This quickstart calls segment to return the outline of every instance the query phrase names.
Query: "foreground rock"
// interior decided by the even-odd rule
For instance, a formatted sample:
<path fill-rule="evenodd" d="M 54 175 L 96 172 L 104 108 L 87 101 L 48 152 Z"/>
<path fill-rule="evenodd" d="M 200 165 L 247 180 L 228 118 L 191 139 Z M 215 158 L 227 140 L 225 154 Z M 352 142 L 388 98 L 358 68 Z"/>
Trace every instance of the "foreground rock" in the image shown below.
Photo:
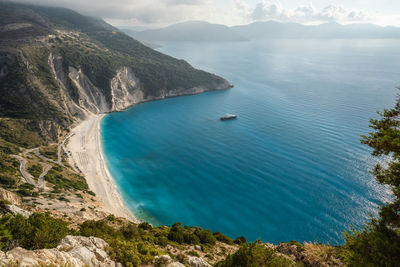
<path fill-rule="evenodd" d="M 58 247 L 53 249 L 44 249 L 31 251 L 18 247 L 11 250 L 5 253 L 0 251 L 0 266 L 15 266 L 16 263 L 19 266 L 40 266 L 44 265 L 59 266 L 74 266 L 78 267 L 82 266 L 102 266 L 109 267 L 120 266 L 111 260 L 105 250 L 109 246 L 103 239 L 92 237 L 70 236 L 66 236 L 60 243 Z"/>
<path fill-rule="evenodd" d="M 178 267 L 184 267 L 185 265 L 179 262 L 174 262 L 170 256 L 168 255 L 162 255 L 160 256 L 156 256 L 155 259 L 156 266 Z M 193 267 L 213 267 L 203 259 L 199 257 L 190 256 L 189 258 L 188 256 L 188 266 Z"/>
<path fill-rule="evenodd" d="M 213 267 L 203 259 L 199 257 L 189 257 L 188 261 L 190 266 L 193 267 Z"/>
<path fill-rule="evenodd" d="M 335 257 L 334 248 L 329 245 L 324 245 L 315 243 L 305 243 L 304 245 L 297 243 L 281 243 L 273 247 L 280 253 L 287 256 L 295 262 L 300 262 L 306 267 L 324 267 L 335 266 L 340 267 L 344 266 L 340 259 Z M 268 244 L 269 247 L 272 244 Z"/>
<path fill-rule="evenodd" d="M 20 205 L 22 204 L 21 199 L 19 196 L 14 193 L 0 187 L 0 200 L 3 200 L 7 201 L 13 205 Z"/>

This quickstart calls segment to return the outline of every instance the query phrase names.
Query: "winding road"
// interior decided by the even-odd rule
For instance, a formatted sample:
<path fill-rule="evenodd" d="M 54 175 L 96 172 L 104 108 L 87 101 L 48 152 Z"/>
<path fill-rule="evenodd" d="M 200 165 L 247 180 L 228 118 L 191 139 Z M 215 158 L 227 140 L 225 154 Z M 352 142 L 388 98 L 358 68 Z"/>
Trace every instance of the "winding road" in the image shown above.
<path fill-rule="evenodd" d="M 58 145 L 57 156 L 58 156 L 57 161 L 48 158 L 44 156 L 40 153 L 39 147 L 25 150 L 22 154 L 24 157 L 17 155 L 11 155 L 19 161 L 20 165 L 19 170 L 21 174 L 27 183 L 31 184 L 38 188 L 46 189 L 45 181 L 44 178 L 47 174 L 52 168 L 52 165 L 46 162 L 48 162 L 60 165 L 60 166 L 64 166 L 62 163 L 62 150 L 67 151 L 65 148 L 65 142 L 74 134 L 70 134 L 64 138 L 62 142 Z M 27 160 L 24 158 L 33 158 L 29 153 L 34 153 L 36 156 L 45 161 L 45 162 L 41 162 L 36 160 L 31 160 L 34 162 L 41 165 L 44 169 L 38 178 L 38 181 L 36 182 L 31 174 L 26 170 Z M 73 166 L 74 171 L 78 172 Z"/>

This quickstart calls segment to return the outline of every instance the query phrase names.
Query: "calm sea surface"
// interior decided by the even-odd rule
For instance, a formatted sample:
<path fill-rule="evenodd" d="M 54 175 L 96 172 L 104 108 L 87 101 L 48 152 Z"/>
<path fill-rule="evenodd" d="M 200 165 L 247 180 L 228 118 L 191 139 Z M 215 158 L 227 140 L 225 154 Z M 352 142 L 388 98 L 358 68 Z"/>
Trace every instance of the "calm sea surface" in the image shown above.
<path fill-rule="evenodd" d="M 375 182 L 369 172 L 376 161 L 370 154 L 368 147 L 360 144 L 360 135 L 368 132 L 369 117 L 377 117 L 376 110 L 393 107 L 397 93 L 396 86 L 400 85 L 400 41 L 388 40 L 281 40 L 279 41 L 231 43 L 162 43 L 161 52 L 186 60 L 194 66 L 222 76 L 235 85 L 233 89 L 146 103 L 134 107 L 124 112 L 106 115 L 101 124 L 102 142 L 107 162 L 127 205 L 138 217 L 157 225 L 161 224 L 170 225 L 178 221 L 183 223 L 222 232 L 233 238 L 243 234 L 250 240 L 260 239 L 274 243 L 293 240 L 329 242 L 334 245 L 343 243 L 342 232 L 351 225 L 360 229 L 371 213 L 376 214 L 376 208 L 379 203 L 390 199 L 390 191 Z M 238 120 L 221 122 L 218 118 L 225 113 L 239 114 Z"/>

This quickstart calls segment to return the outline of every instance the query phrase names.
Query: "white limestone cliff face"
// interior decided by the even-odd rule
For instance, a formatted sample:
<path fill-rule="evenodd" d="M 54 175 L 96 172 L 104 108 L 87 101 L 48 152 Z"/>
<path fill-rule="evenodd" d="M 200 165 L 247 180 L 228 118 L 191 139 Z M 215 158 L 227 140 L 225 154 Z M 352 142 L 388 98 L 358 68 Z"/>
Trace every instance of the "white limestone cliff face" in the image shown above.
<path fill-rule="evenodd" d="M 131 69 L 127 67 L 124 67 L 118 71 L 116 76 L 111 80 L 112 109 L 110 110 L 115 111 L 119 111 L 123 110 L 132 105 L 137 104 L 144 101 L 144 94 L 142 89 L 138 80 Z"/>
<path fill-rule="evenodd" d="M 79 105 L 79 101 L 75 101 L 72 96 L 72 92 L 67 89 L 67 82 L 69 78 L 63 67 L 63 59 L 61 56 L 50 53 L 49 60 L 49 64 L 51 68 L 53 75 L 55 79 L 58 83 L 60 88 L 59 93 L 60 91 L 60 96 L 62 100 L 62 104 L 65 110 L 65 111 L 81 120 L 85 119 L 88 116 L 90 112 Z"/>
<path fill-rule="evenodd" d="M 89 79 L 83 72 L 81 69 L 76 69 L 73 67 L 69 67 L 69 78 L 71 79 L 77 90 L 77 97 L 78 105 L 83 108 L 92 113 L 97 114 L 107 112 L 110 110 L 106 101 L 104 94 L 95 86 L 93 84 Z"/>
<path fill-rule="evenodd" d="M 112 267 L 121 266 L 123 265 L 113 262 L 105 251 L 108 245 L 105 241 L 99 238 L 92 237 L 72 236 L 66 236 L 55 249 L 43 249 L 30 251 L 19 247 L 13 249 L 5 253 L 5 252 L 0 251 L 0 266 L 74 266 L 79 267 L 83 266 L 98 267 Z"/>
<path fill-rule="evenodd" d="M 232 87 L 228 81 L 216 84 L 209 84 L 205 86 L 198 86 L 190 88 L 179 87 L 171 90 L 161 90 L 159 95 L 146 95 L 143 86 L 131 68 L 127 67 L 122 67 L 117 71 L 115 76 L 111 79 L 109 88 L 97 88 L 94 84 L 83 71 L 81 68 L 77 68 L 65 65 L 62 57 L 58 55 L 50 54 L 49 59 L 49 64 L 55 78 L 59 85 L 61 98 L 66 112 L 79 120 L 83 120 L 92 114 L 98 114 L 116 111 L 121 111 L 128 108 L 133 105 L 144 102 L 178 96 L 197 94 L 212 90 L 222 90 Z"/>
<path fill-rule="evenodd" d="M 66 111 L 70 114 L 78 118 L 78 120 L 83 120 L 91 114 L 99 114 L 114 111 L 121 111 L 133 105 L 144 101 L 144 94 L 139 81 L 131 69 L 127 67 L 122 67 L 113 78 L 110 83 L 110 88 L 111 100 L 107 100 L 102 90 L 94 85 L 93 83 L 82 70 L 71 66 L 65 69 L 62 56 L 50 54 L 49 59 L 49 64 L 54 76 L 60 87 L 61 98 Z M 73 91 L 68 85 L 69 81 L 74 87 Z"/>

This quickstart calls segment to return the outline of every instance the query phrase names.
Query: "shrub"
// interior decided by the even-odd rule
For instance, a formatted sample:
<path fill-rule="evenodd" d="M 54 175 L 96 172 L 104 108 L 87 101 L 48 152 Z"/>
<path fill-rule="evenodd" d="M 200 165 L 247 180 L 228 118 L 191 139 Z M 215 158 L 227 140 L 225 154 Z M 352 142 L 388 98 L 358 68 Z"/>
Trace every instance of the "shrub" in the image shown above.
<path fill-rule="evenodd" d="M 189 255 L 197 257 L 201 257 L 200 256 L 196 251 L 192 250 L 188 252 Z"/>
<path fill-rule="evenodd" d="M 201 243 L 204 244 L 215 245 L 216 243 L 216 238 L 215 238 L 210 230 L 206 230 L 196 229 L 194 233 L 199 237 Z"/>
<path fill-rule="evenodd" d="M 105 239 L 110 237 L 114 237 L 118 236 L 118 232 L 113 228 L 103 221 L 85 221 L 85 222 L 79 225 L 80 234 L 83 236 L 93 236 Z"/>
<path fill-rule="evenodd" d="M 300 252 L 304 251 L 304 246 L 300 243 L 297 241 L 293 240 L 288 243 L 290 245 L 295 245 L 297 247 L 297 251 Z"/>
<path fill-rule="evenodd" d="M 38 179 L 40 176 L 43 170 L 42 166 L 38 164 L 34 164 L 27 169 L 27 170 L 34 178 Z"/>
<path fill-rule="evenodd" d="M 221 261 L 216 264 L 217 267 L 264 267 L 287 266 L 294 266 L 290 260 L 283 256 L 276 253 L 276 251 L 271 248 L 264 246 L 260 241 L 256 241 L 256 242 L 248 244 L 249 243 L 243 243 L 240 248 L 237 252 L 233 254 L 228 256 L 225 260 Z"/>
<path fill-rule="evenodd" d="M 28 189 L 20 189 L 15 192 L 20 195 L 25 197 L 30 196 L 31 196 L 32 192 Z"/>
<path fill-rule="evenodd" d="M 182 244 L 184 243 L 184 239 L 183 232 L 182 230 L 173 230 L 171 229 L 168 235 L 168 239 L 172 241 L 174 241 L 180 244 Z"/>
<path fill-rule="evenodd" d="M 245 237 L 243 236 L 239 236 L 241 237 L 237 237 L 234 242 L 236 244 L 240 244 L 238 245 L 245 243 L 247 243 L 247 241 Z"/>
<path fill-rule="evenodd" d="M 164 236 L 160 236 L 156 238 L 156 244 L 157 244 L 163 247 L 167 246 L 169 243 L 168 239 Z"/>
<path fill-rule="evenodd" d="M 144 263 L 149 263 L 153 260 L 155 256 L 165 254 L 165 252 L 155 247 L 151 244 L 139 241 L 128 241 L 120 239 L 113 239 L 108 241 L 111 248 L 111 255 L 114 260 L 120 262 L 126 266 L 138 266 Z"/>
<path fill-rule="evenodd" d="M 227 244 L 232 245 L 234 244 L 234 241 L 230 238 L 223 234 L 219 232 L 215 232 L 214 234 L 213 232 L 214 237 L 219 241 Z"/>
<path fill-rule="evenodd" d="M 97 196 L 96 195 L 93 191 L 88 190 L 87 192 L 86 190 L 87 193 L 93 196 Z"/>
<path fill-rule="evenodd" d="M 117 219 L 116 218 L 115 216 L 111 214 L 112 215 L 107 216 L 107 218 L 106 219 L 111 222 L 113 222 Z"/>
<path fill-rule="evenodd" d="M 143 229 L 144 230 L 151 230 L 153 228 L 150 224 L 146 222 L 143 222 L 139 224 L 139 228 Z"/>
<path fill-rule="evenodd" d="M 8 186 L 12 186 L 16 184 L 16 179 L 7 175 L 0 175 L 0 184 L 2 184 Z"/>
<path fill-rule="evenodd" d="M 11 219 L 7 227 L 12 235 L 12 239 L 16 241 L 19 245 L 27 249 L 31 249 L 54 248 L 59 244 L 60 240 L 70 233 L 67 223 L 59 219 L 56 219 L 44 213 L 33 213 L 27 220 L 21 215 L 17 215 L 15 218 Z"/>
<path fill-rule="evenodd" d="M 121 228 L 121 231 L 123 235 L 126 239 L 139 238 L 140 236 L 137 226 L 133 224 L 129 224 L 126 226 Z"/>
<path fill-rule="evenodd" d="M 184 239 L 184 242 L 188 244 L 192 244 L 195 245 L 200 244 L 200 240 L 198 236 L 196 234 L 189 232 L 191 231 L 186 231 L 186 233 L 185 231 L 183 235 Z"/>

